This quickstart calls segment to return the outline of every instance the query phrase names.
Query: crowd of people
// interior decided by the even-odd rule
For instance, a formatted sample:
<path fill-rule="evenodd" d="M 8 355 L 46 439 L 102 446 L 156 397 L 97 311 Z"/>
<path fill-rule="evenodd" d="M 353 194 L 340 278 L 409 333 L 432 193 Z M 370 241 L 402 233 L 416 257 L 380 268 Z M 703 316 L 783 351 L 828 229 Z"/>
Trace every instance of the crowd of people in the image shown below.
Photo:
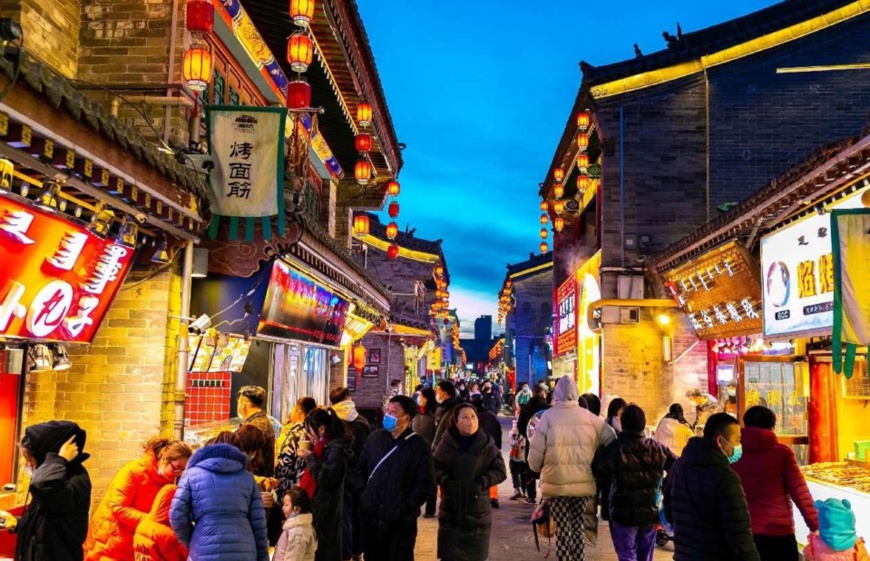
<path fill-rule="evenodd" d="M 417 386 L 411 398 L 402 394 L 400 384 L 385 399 L 382 428 L 376 429 L 358 412 L 348 388 L 335 388 L 324 405 L 307 396 L 298 400 L 282 426 L 264 412 L 265 389 L 248 385 L 239 391 L 237 407 L 243 422 L 237 430 L 220 432 L 196 451 L 183 441 L 155 438 L 145 443 L 143 454 L 119 470 L 89 519 L 92 487 L 86 467 L 86 432 L 71 421 L 53 421 L 27 427 L 20 446 L 30 480 L 29 503 L 20 519 L 0 511 L 6 529 L 18 533 L 16 561 L 269 561 L 413 561 L 419 516 L 438 518 L 437 554 L 440 561 L 485 561 L 489 556 L 493 508 L 499 508 L 497 486 L 507 478 L 499 416 L 513 417 L 509 457 L 513 499 L 536 505 L 536 516 L 545 511 L 555 527 L 556 560 L 583 560 L 597 539 L 599 514 L 606 521 L 619 560 L 653 560 L 658 531 L 673 535 L 675 561 L 720 560 L 796 561 L 799 556 L 791 505 L 795 503 L 811 532 L 803 555 L 810 560 L 870 559 L 855 529 L 855 517 L 847 500 L 813 501 L 791 448 L 776 441 L 776 414 L 765 406 L 753 406 L 744 413 L 742 429 L 735 417 L 721 411 L 704 417 L 703 436 L 696 436 L 680 405 L 674 404 L 651 432 L 643 408 L 613 396 L 602 417 L 602 402 L 595 394 L 580 395 L 574 379 L 563 377 L 554 386 L 521 384 L 514 395 L 505 396 L 498 383 L 441 380 L 433 387 Z"/>

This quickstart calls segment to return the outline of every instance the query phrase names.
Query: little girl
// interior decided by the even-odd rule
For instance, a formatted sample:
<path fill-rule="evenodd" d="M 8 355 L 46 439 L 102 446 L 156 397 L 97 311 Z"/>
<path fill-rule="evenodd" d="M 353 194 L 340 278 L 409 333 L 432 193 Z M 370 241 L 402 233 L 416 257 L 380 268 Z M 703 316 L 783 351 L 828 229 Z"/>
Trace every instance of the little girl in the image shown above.
<path fill-rule="evenodd" d="M 314 528 L 312 524 L 313 520 L 308 494 L 298 486 L 294 486 L 284 495 L 282 511 L 286 518 L 281 535 L 276 547 L 272 561 L 314 561 L 318 544 Z"/>
<path fill-rule="evenodd" d="M 809 534 L 808 543 L 803 552 L 804 557 L 809 561 L 870 561 L 863 539 L 857 536 L 855 526 L 856 520 L 849 501 L 831 498 L 825 501 L 815 501 L 815 506 L 819 513 L 819 522 L 820 528 L 818 534 Z"/>

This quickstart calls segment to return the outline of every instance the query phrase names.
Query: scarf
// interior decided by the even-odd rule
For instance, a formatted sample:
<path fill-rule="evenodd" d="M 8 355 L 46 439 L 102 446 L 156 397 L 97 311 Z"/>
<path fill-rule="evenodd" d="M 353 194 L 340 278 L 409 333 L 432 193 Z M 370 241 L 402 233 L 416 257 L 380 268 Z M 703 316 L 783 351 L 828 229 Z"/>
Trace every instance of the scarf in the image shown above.
<path fill-rule="evenodd" d="M 305 490 L 311 500 L 313 500 L 317 487 L 317 482 L 310 470 L 310 467 L 306 466 L 299 483 L 299 487 Z M 314 445 L 313 454 L 318 461 L 322 461 L 326 444 L 327 443 L 326 439 L 321 439 Z"/>
<path fill-rule="evenodd" d="M 355 403 L 349 399 L 342 402 L 332 405 L 332 408 L 340 419 L 344 421 L 351 422 L 355 421 L 359 416 Z"/>

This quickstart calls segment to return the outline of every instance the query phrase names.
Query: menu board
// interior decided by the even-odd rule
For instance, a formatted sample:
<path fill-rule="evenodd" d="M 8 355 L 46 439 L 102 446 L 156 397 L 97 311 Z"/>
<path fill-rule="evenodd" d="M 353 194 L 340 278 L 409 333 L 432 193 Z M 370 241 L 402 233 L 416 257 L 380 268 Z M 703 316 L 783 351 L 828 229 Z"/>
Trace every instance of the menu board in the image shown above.
<path fill-rule="evenodd" d="M 191 338 L 191 351 L 189 357 L 189 364 L 188 371 L 193 372 L 241 372 L 249 352 L 251 341 L 237 335 L 222 333 L 208 333 L 199 337 Z"/>

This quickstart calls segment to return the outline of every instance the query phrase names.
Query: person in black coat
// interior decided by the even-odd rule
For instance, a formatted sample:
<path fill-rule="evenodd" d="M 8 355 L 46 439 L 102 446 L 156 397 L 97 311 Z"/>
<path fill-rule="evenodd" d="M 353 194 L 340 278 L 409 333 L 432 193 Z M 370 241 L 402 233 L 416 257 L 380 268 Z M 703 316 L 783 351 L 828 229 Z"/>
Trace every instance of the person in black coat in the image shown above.
<path fill-rule="evenodd" d="M 674 525 L 675 561 L 694 561 L 702 559 L 710 561 L 761 561 L 751 531 L 749 511 L 740 478 L 729 466 L 738 460 L 742 452 L 740 428 L 736 419 L 725 413 L 716 413 L 706 421 L 703 438 L 692 437 L 666 479 L 664 493 L 664 506 L 666 518 Z"/>
<path fill-rule="evenodd" d="M 422 437 L 429 444 L 430 450 L 434 440 L 436 429 L 436 425 L 435 416 L 438 409 L 438 405 L 435 393 L 432 388 L 422 388 L 419 399 L 420 412 L 413 418 L 411 427 L 413 431 Z M 437 487 L 433 486 L 430 495 L 427 499 L 425 507 L 424 518 L 431 518 L 435 516 L 437 499 Z"/>
<path fill-rule="evenodd" d="M 20 520 L 9 513 L 0 511 L 0 516 L 5 520 L 7 529 L 18 534 L 14 560 L 19 561 L 80 561 L 83 557 L 83 544 L 87 535 L 91 490 L 89 474 L 82 464 L 91 456 L 83 451 L 86 440 L 86 432 L 75 423 L 68 421 L 52 421 L 28 427 L 21 441 L 21 448 L 25 461 L 25 470 L 32 474 L 28 493 L 33 497 Z"/>
<path fill-rule="evenodd" d="M 439 404 L 439 408 L 436 412 L 436 430 L 435 437 L 432 444 L 432 450 L 436 449 L 442 437 L 448 426 L 451 412 L 458 404 L 463 403 L 462 399 L 458 396 L 456 388 L 452 382 L 443 379 L 438 385 L 435 390 L 436 394 L 436 399 Z"/>
<path fill-rule="evenodd" d="M 528 426 L 530 421 L 538 412 L 543 411 L 552 407 L 546 402 L 547 391 L 543 388 L 539 386 L 535 386 L 532 396 L 527 403 L 521 410 L 517 422 L 517 429 L 522 436 L 526 439 L 526 458 L 528 457 L 529 449 Z M 526 460 L 523 467 L 523 487 L 525 488 L 527 496 L 525 502 L 531 504 L 536 503 L 537 491 L 537 483 L 538 475 L 530 469 Z"/>
<path fill-rule="evenodd" d="M 667 447 L 645 436 L 646 417 L 640 406 L 632 404 L 625 407 L 621 417 L 623 430 L 609 446 L 598 450 L 592 464 L 593 473 L 597 480 L 610 481 L 610 487 L 601 491 L 608 494 L 610 529 L 615 550 L 620 558 L 651 559 L 655 550 L 656 526 L 658 519 L 658 498 L 661 491 L 664 472 L 671 469 L 676 457 Z"/>
<path fill-rule="evenodd" d="M 492 519 L 488 489 L 507 479 L 506 468 L 501 451 L 495 447 L 491 437 L 479 428 L 478 418 L 474 407 L 464 403 L 453 410 L 449 428 L 433 456 L 436 479 L 442 490 L 442 499 L 440 504 L 437 548 L 440 561 L 484 561 L 488 558 Z"/>
<path fill-rule="evenodd" d="M 502 403 L 501 397 L 497 390 L 493 387 L 493 383 L 488 380 L 484 382 L 482 395 L 483 401 L 483 407 L 488 411 L 494 415 L 497 415 L 501 409 Z"/>
<path fill-rule="evenodd" d="M 435 488 L 429 444 L 411 429 L 412 418 L 417 414 L 417 404 L 406 396 L 394 396 L 388 403 L 384 421 L 384 429 L 373 432 L 366 443 L 363 453 L 362 461 L 367 479 L 367 485 L 361 496 L 361 509 L 364 527 L 364 545 L 365 559 L 381 561 L 413 561 L 417 530 L 417 519 L 420 509 Z"/>
<path fill-rule="evenodd" d="M 476 395 L 472 400 L 472 405 L 474 405 L 478 418 L 480 429 L 487 433 L 492 439 L 497 449 L 502 450 L 502 439 L 503 433 L 501 425 L 496 415 L 492 413 L 485 408 L 485 397 L 481 395 Z M 490 489 L 490 497 L 492 508 L 500 508 L 497 489 L 494 487 Z"/>

